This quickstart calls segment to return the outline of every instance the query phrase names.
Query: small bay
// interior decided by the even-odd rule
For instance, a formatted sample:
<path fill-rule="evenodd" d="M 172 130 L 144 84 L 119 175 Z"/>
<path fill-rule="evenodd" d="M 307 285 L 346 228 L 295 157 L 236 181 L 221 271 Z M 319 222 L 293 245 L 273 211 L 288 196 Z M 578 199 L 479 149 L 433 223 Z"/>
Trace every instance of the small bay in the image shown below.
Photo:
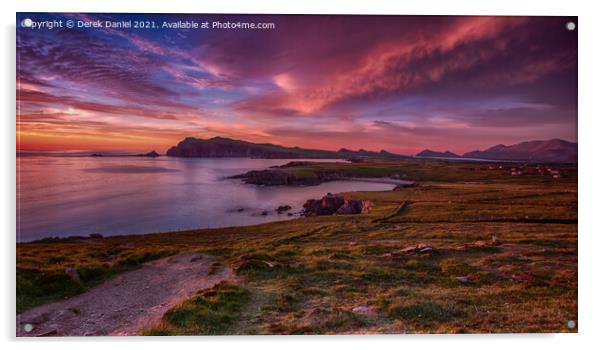
<path fill-rule="evenodd" d="M 261 170 L 272 166 L 286 164 L 292 159 L 284 159 L 135 157 L 97 157 L 19 156 L 17 160 L 17 240 L 23 242 L 49 237 L 63 237 L 99 233 L 105 236 L 175 231 L 199 228 L 208 228 L 249 225 L 296 218 L 306 200 L 312 198 L 319 198 L 329 192 L 334 193 L 356 191 L 379 191 L 392 189 L 394 184 L 353 181 L 334 181 L 306 187 L 275 186 L 267 187 L 249 185 L 227 177 L 253 170 Z M 276 208 L 282 205 L 291 205 L 293 215 L 289 217 L 288 212 L 277 214 Z"/>

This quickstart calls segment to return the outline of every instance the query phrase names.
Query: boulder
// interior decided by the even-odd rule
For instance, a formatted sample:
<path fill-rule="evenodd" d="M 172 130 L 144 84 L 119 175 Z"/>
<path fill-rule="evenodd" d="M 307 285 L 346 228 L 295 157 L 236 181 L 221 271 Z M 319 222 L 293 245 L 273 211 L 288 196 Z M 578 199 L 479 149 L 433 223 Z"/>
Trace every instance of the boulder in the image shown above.
<path fill-rule="evenodd" d="M 472 277 L 470 276 L 459 276 L 454 278 L 456 279 L 456 280 L 462 283 L 473 283 L 474 281 Z"/>
<path fill-rule="evenodd" d="M 199 261 L 203 259 L 203 256 L 200 254 L 196 254 L 194 255 L 190 258 L 190 262 L 194 262 Z"/>
<path fill-rule="evenodd" d="M 427 245 L 423 243 L 418 243 L 418 244 L 406 247 L 405 248 L 394 251 L 390 254 L 395 255 L 400 255 L 404 254 L 415 255 L 429 255 L 436 252 L 434 248 Z"/>
<path fill-rule="evenodd" d="M 352 308 L 352 312 L 363 315 L 370 316 L 375 315 L 376 313 L 375 309 L 373 307 L 367 306 L 357 306 Z"/>
<path fill-rule="evenodd" d="M 280 214 L 281 214 L 287 211 L 289 211 L 293 208 L 289 205 L 281 205 L 275 210 Z"/>
<path fill-rule="evenodd" d="M 431 247 L 425 247 L 419 250 L 420 255 L 421 254 L 433 252 L 435 250 Z"/>
<path fill-rule="evenodd" d="M 481 247 L 487 246 L 489 245 L 489 241 L 482 240 L 478 240 L 478 241 L 473 242 L 474 246 Z"/>
<path fill-rule="evenodd" d="M 502 244 L 503 243 L 501 239 L 498 237 L 494 235 L 493 235 L 491 239 L 492 240 L 478 240 L 473 243 L 473 245 L 479 247 L 494 246 L 498 246 Z"/>
<path fill-rule="evenodd" d="M 356 214 L 368 212 L 371 208 L 373 204 L 370 200 L 346 200 L 344 204 L 338 209 L 335 214 Z"/>
<path fill-rule="evenodd" d="M 302 215 L 307 216 L 332 215 L 335 214 L 342 215 L 355 214 L 359 214 L 367 212 L 372 208 L 373 204 L 370 200 L 362 200 L 350 199 L 342 194 L 333 194 L 329 193 L 320 199 L 311 199 L 306 202 L 303 207 L 304 209 Z"/>
<path fill-rule="evenodd" d="M 396 185 L 396 186 L 393 190 L 395 191 L 402 190 L 402 189 L 415 187 L 418 185 L 414 182 L 407 182 L 409 183 L 404 183 Z"/>

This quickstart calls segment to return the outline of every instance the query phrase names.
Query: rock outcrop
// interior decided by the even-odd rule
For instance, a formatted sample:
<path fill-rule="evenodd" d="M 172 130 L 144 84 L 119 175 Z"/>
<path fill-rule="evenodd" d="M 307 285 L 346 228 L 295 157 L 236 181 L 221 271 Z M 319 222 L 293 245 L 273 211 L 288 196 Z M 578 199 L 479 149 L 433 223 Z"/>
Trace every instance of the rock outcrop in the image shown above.
<path fill-rule="evenodd" d="M 143 157 L 148 157 L 155 158 L 160 156 L 157 152 L 153 150 L 153 151 L 147 153 L 139 154 L 137 155 Z"/>
<path fill-rule="evenodd" d="M 289 205 L 281 205 L 276 209 L 277 213 L 281 214 L 285 212 L 289 211 L 293 208 Z"/>
<path fill-rule="evenodd" d="M 436 252 L 436 251 L 433 247 L 429 246 L 424 243 L 418 243 L 418 244 L 410 246 L 391 252 L 391 255 L 395 256 L 398 255 L 430 255 Z"/>
<path fill-rule="evenodd" d="M 373 204 L 370 200 L 362 200 L 350 199 L 341 194 L 333 194 L 329 193 L 320 199 L 311 199 L 306 202 L 303 207 L 304 209 L 302 215 L 307 216 L 332 215 L 358 214 L 367 212 L 372 208 Z"/>
<path fill-rule="evenodd" d="M 416 187 L 418 186 L 416 182 L 406 182 L 408 183 L 403 183 L 396 185 L 396 187 L 392 190 L 397 191 L 402 190 L 408 188 Z"/>

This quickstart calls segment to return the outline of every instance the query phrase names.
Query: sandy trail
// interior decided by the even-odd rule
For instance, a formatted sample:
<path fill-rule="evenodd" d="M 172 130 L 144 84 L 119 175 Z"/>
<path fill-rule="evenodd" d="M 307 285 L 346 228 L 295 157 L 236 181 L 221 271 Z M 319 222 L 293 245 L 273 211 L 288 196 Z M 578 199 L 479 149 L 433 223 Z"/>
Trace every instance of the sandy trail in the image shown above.
<path fill-rule="evenodd" d="M 233 279 L 233 273 L 229 268 L 223 267 L 210 274 L 210 267 L 214 260 L 208 256 L 197 254 L 185 254 L 149 262 L 136 270 L 124 273 L 99 285 L 80 295 L 69 299 L 41 306 L 27 311 L 17 316 L 17 336 L 89 336 L 112 335 L 137 335 L 143 330 L 159 322 L 164 313 L 179 302 L 193 295 L 199 290 L 209 288 L 222 281 Z M 25 331 L 27 323 L 34 328 L 29 332 Z"/>

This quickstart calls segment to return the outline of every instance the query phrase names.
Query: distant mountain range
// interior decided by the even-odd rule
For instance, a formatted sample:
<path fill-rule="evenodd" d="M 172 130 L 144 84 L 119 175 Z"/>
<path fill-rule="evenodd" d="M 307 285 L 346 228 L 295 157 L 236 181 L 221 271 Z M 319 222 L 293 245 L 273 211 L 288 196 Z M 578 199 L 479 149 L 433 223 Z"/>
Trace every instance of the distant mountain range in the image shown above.
<path fill-rule="evenodd" d="M 416 155 L 417 157 L 434 158 L 456 158 L 460 157 L 460 156 L 456 154 L 449 151 L 442 152 L 438 152 L 427 149 L 426 149 Z"/>
<path fill-rule="evenodd" d="M 529 141 L 507 146 L 502 144 L 491 147 L 483 151 L 478 150 L 465 153 L 461 156 L 455 154 L 448 151 L 444 152 L 435 152 L 430 150 L 426 150 L 419 153 L 415 156 L 429 158 L 457 158 L 455 157 L 495 160 L 559 163 L 577 163 L 578 147 L 576 143 L 558 139 L 552 139 L 541 141 Z"/>
<path fill-rule="evenodd" d="M 355 151 L 343 148 L 337 151 L 331 151 L 315 149 L 308 149 L 297 147 L 288 147 L 266 143 L 261 144 L 221 137 L 216 137 L 209 139 L 203 139 L 188 137 L 166 151 L 167 156 L 180 157 L 204 157 L 208 158 L 231 157 L 260 158 L 269 158 L 276 159 L 281 158 L 354 159 L 377 158 L 395 159 L 408 158 L 407 156 L 392 153 L 382 150 L 378 152 L 363 150 Z M 494 146 L 483 151 L 479 150 L 465 153 L 461 156 L 450 151 L 440 152 L 429 150 L 424 150 L 415 156 L 423 158 L 466 158 L 536 162 L 565 163 L 577 163 L 577 144 L 558 139 L 543 141 L 530 141 L 508 146 L 502 145 Z"/>
<path fill-rule="evenodd" d="M 358 151 L 354 151 L 342 148 L 338 152 L 314 149 L 307 149 L 296 147 L 286 147 L 267 143 L 260 144 L 220 137 L 216 137 L 209 139 L 203 139 L 188 137 L 166 151 L 167 156 L 182 157 L 236 157 L 259 158 L 324 158 L 328 159 L 351 158 L 407 158 L 407 157 L 387 152 L 383 150 L 379 152 L 368 151 L 361 149 Z"/>

